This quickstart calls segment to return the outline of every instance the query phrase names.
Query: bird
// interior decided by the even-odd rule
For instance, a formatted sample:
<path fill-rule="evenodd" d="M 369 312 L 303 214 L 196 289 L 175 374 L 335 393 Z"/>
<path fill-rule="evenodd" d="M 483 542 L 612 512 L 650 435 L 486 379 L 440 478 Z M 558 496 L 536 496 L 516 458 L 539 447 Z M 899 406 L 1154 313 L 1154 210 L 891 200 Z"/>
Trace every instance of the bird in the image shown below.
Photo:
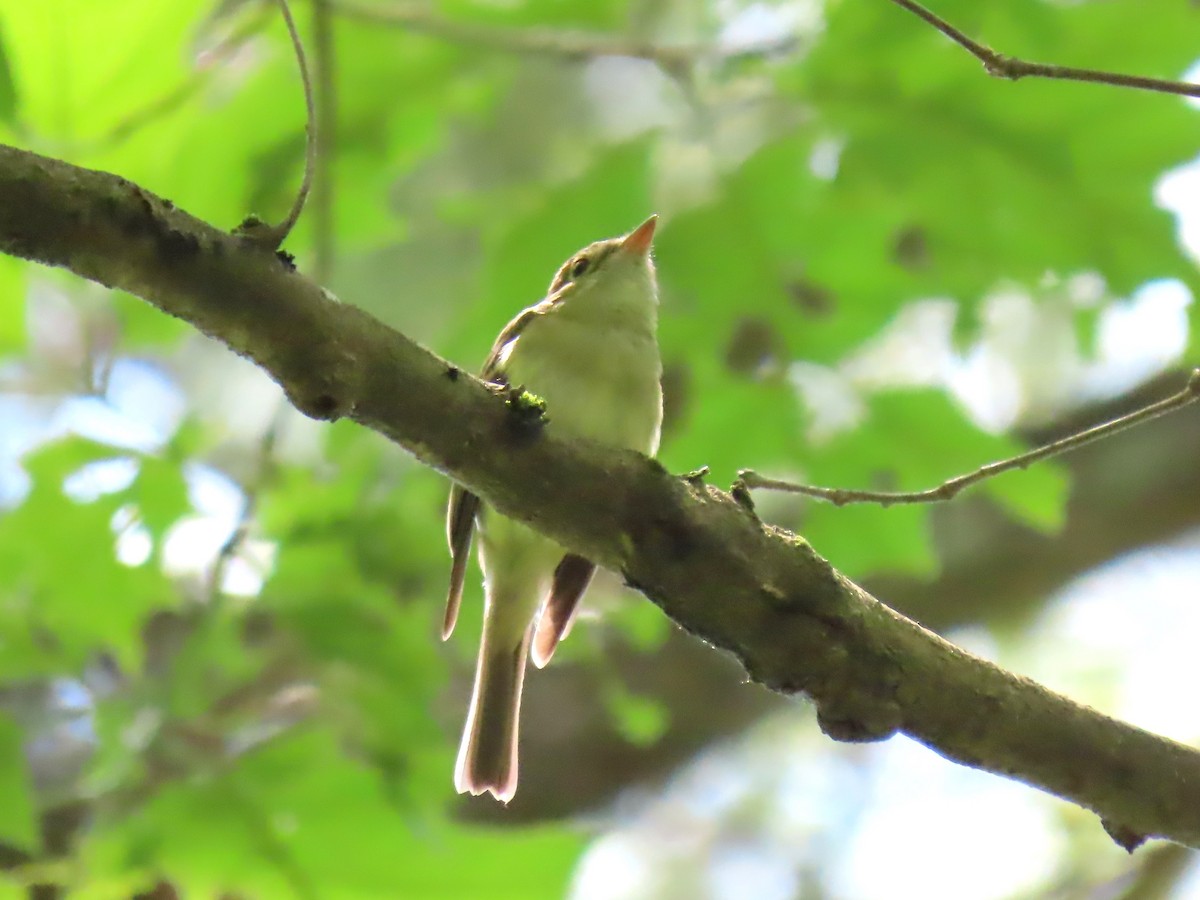
<path fill-rule="evenodd" d="M 483 381 L 524 389 L 545 401 L 548 425 L 561 433 L 654 456 L 658 449 L 662 423 L 661 358 L 657 338 L 658 288 L 651 252 L 658 217 L 653 216 L 625 235 L 592 243 L 575 253 L 558 269 L 543 300 L 523 310 L 499 333 L 481 371 Z M 458 617 L 473 535 L 479 533 L 478 559 L 484 576 L 483 626 L 471 699 L 455 768 L 454 781 L 457 792 L 478 795 L 487 792 L 506 805 L 517 789 L 519 716 L 527 655 L 539 669 L 547 664 L 566 632 L 597 567 L 590 561 L 566 550 L 524 524 L 499 514 L 457 482 L 451 489 L 447 513 L 447 536 L 452 559 L 442 638 L 449 639 Z"/>

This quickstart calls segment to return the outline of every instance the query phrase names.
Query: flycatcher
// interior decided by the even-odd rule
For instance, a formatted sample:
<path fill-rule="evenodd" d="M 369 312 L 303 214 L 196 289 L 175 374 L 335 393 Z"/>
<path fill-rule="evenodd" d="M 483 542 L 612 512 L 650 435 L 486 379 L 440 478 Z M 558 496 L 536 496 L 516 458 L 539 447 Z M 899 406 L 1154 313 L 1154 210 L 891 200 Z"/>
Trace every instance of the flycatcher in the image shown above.
<path fill-rule="evenodd" d="M 653 455 L 658 449 L 662 417 L 661 362 L 656 336 L 658 295 L 650 252 L 657 219 L 653 216 L 625 236 L 594 243 L 574 254 L 558 271 L 544 300 L 518 314 L 500 333 L 482 369 L 484 381 L 523 387 L 545 400 L 550 427 L 568 434 Z M 545 666 L 568 628 L 596 567 L 524 525 L 485 508 L 478 497 L 456 484 L 450 494 L 447 525 L 452 565 L 442 639 L 450 637 L 457 619 L 473 532 L 479 527 L 479 560 L 484 576 L 485 595 L 483 628 L 472 697 L 455 771 L 456 790 L 476 795 L 487 791 L 505 804 L 516 794 L 519 708 L 527 653 L 539 668 Z"/>

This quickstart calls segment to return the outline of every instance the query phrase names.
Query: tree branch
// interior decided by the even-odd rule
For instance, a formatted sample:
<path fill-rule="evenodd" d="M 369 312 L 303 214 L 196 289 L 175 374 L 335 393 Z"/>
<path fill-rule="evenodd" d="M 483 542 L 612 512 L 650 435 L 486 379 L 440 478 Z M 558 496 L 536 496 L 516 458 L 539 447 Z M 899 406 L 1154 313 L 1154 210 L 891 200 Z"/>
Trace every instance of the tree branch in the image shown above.
<path fill-rule="evenodd" d="M 981 62 L 989 75 L 1014 81 L 1024 77 L 1033 77 L 1104 84 L 1134 89 L 1196 97 L 1200 97 L 1200 85 L 1190 83 L 1066 66 L 1029 62 L 999 53 L 976 41 L 954 26 L 914 0 L 891 0 L 896 4 L 917 16 L 960 46 Z"/>
<path fill-rule="evenodd" d="M 0 145 L 0 252 L 68 269 L 83 277 L 136 294 L 253 359 L 276 380 L 299 410 L 318 419 L 351 418 L 402 445 L 418 459 L 462 482 L 508 516 L 527 522 L 568 548 L 618 572 L 689 632 L 736 655 L 752 678 L 775 690 L 811 696 L 824 732 L 838 740 L 879 740 L 902 731 L 952 760 L 1023 781 L 1096 811 L 1126 847 L 1155 835 L 1200 848 L 1200 752 L 1122 723 L 964 652 L 888 608 L 835 570 L 800 538 L 765 524 L 722 491 L 673 477 L 644 456 L 563 437 L 552 424 L 533 430 L 514 422 L 503 401 L 479 382 L 353 306 L 346 305 L 254 243 L 220 231 L 124 179 Z"/>

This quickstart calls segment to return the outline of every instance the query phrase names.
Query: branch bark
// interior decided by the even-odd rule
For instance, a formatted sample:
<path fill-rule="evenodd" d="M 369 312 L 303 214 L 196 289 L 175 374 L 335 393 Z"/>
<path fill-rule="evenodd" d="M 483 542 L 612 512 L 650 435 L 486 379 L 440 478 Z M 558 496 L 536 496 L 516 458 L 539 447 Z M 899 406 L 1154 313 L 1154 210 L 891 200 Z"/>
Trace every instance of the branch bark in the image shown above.
<path fill-rule="evenodd" d="M 1200 848 L 1200 752 L 1132 727 L 969 655 L 887 607 L 840 574 L 800 538 L 766 524 L 722 491 L 674 477 L 646 457 L 560 436 L 553 425 L 529 428 L 480 382 L 294 271 L 284 260 L 245 239 L 220 231 L 122 178 L 0 145 L 0 252 L 67 269 L 83 277 L 139 295 L 167 313 L 184 319 L 265 368 L 302 412 L 321 420 L 348 417 L 383 434 L 424 462 L 467 485 L 498 508 L 623 576 L 686 630 L 736 656 L 753 679 L 777 691 L 810 695 L 825 733 L 838 740 L 880 740 L 902 731 L 954 761 L 1023 781 L 1096 811 L 1123 846 L 1155 835 Z"/>

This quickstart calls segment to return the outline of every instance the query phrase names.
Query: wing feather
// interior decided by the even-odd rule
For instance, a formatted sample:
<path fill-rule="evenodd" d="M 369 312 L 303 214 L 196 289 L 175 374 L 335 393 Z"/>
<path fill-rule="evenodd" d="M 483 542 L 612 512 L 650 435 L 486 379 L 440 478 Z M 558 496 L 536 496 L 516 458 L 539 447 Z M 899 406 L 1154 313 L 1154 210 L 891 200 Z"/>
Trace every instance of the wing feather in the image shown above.
<path fill-rule="evenodd" d="M 447 535 L 452 559 L 442 634 L 443 640 L 448 639 L 454 629 L 461 605 L 462 594 L 476 520 L 481 508 L 480 498 L 456 483 L 451 489 L 447 512 Z M 481 376 L 484 380 L 497 384 L 507 384 L 507 378 L 503 370 L 506 348 L 519 337 L 533 320 L 552 311 L 568 295 L 571 286 L 567 285 L 539 303 L 524 310 L 511 320 L 499 334 L 482 368 Z"/>
<path fill-rule="evenodd" d="M 557 646 L 568 630 L 578 608 L 579 603 L 595 572 L 596 564 L 575 554 L 567 554 L 556 568 L 550 593 L 536 627 L 531 656 L 536 667 L 542 668 L 549 662 Z"/>
<path fill-rule="evenodd" d="M 456 483 L 451 490 L 447 514 L 447 534 L 452 560 L 449 585 L 442 634 L 443 640 L 448 639 L 454 630 L 462 599 L 462 593 L 476 519 L 481 504 L 478 497 Z"/>

